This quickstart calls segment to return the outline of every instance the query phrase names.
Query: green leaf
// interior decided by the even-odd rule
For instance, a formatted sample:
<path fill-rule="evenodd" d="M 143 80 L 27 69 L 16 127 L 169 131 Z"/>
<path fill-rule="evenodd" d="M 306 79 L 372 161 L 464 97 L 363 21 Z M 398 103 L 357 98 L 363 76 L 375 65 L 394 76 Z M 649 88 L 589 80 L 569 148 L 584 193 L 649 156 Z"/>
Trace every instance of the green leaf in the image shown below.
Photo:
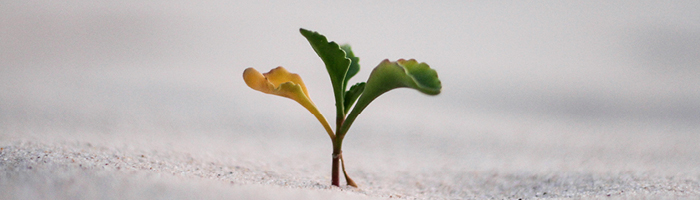
<path fill-rule="evenodd" d="M 412 88 L 429 95 L 436 95 L 440 93 L 442 87 L 436 71 L 432 69 L 425 63 L 419 63 L 413 59 L 409 60 L 400 59 L 396 62 L 390 62 L 388 59 L 383 61 L 372 71 L 363 91 L 356 104 L 335 136 L 342 139 L 357 116 L 375 99 L 382 94 L 393 89 L 404 87 Z"/>
<path fill-rule="evenodd" d="M 345 115 L 343 106 L 344 106 L 345 80 L 351 61 L 351 59 L 346 58 L 346 54 L 336 42 L 328 42 L 327 38 L 317 32 L 313 32 L 305 29 L 300 29 L 301 34 L 307 39 L 314 50 L 323 61 L 330 76 L 335 97 L 337 112 L 337 121 L 339 125 Z"/>
<path fill-rule="evenodd" d="M 363 92 L 365 87 L 365 82 L 361 82 L 354 85 L 345 93 L 344 100 L 344 105 L 345 113 L 347 113 L 352 106 Z"/>
<path fill-rule="evenodd" d="M 348 70 L 344 79 L 344 89 L 347 89 L 348 81 L 358 73 L 360 69 L 359 61 L 359 57 L 356 57 L 353 52 L 350 45 L 346 44 L 340 46 L 342 50 L 346 52 L 346 58 L 349 58 L 351 61 Z M 347 105 L 345 108 L 346 112 L 348 110 Z"/>

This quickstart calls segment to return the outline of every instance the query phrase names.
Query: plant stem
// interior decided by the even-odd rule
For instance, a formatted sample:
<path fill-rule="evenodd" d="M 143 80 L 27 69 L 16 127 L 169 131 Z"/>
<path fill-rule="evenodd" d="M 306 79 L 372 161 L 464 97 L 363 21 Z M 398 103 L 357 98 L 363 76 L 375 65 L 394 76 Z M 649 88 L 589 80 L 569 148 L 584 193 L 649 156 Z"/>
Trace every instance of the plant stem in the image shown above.
<path fill-rule="evenodd" d="M 331 181 L 333 186 L 340 186 L 339 181 L 339 176 L 340 158 L 340 153 L 338 149 L 337 153 L 334 147 L 334 151 L 332 155 L 332 179 Z"/>
<path fill-rule="evenodd" d="M 349 177 L 345 169 L 344 160 L 341 153 L 341 155 L 338 157 L 340 158 L 342 170 L 344 174 L 345 180 L 346 178 L 346 183 L 350 186 L 357 188 L 358 187 L 356 183 Z"/>
<path fill-rule="evenodd" d="M 339 186 L 339 176 L 340 158 L 342 150 L 341 148 L 342 146 L 342 138 L 334 137 L 332 139 L 333 150 L 332 159 L 333 157 L 332 164 L 332 185 L 340 187 Z M 338 115 L 336 119 L 337 125 L 336 127 L 339 128 L 341 127 L 345 120 L 344 116 L 343 116 Z"/>

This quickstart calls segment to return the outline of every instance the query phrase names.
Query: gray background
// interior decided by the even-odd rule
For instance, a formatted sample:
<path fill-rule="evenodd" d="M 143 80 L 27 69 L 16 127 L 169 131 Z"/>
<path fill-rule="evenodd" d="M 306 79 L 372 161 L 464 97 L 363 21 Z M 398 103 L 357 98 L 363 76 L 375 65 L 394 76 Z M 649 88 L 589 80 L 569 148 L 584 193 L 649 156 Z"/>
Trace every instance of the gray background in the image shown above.
<path fill-rule="evenodd" d="M 365 81 L 371 69 L 384 59 L 414 58 L 436 69 L 443 84 L 443 93 L 433 98 L 408 89 L 399 89 L 381 96 L 367 108 L 347 134 L 344 150 L 350 173 L 360 174 L 356 181 L 365 185 L 389 171 L 436 174 L 443 170 L 465 172 L 486 171 L 538 173 L 555 171 L 618 172 L 690 173 L 693 178 L 699 172 L 697 145 L 700 141 L 700 3 L 696 1 L 543 1 L 487 2 L 355 1 L 328 3 L 321 1 L 286 2 L 170 1 L 27 1 L 0 1 L 0 139 L 7 141 L 52 138 L 61 141 L 86 141 L 96 143 L 150 145 L 154 148 L 173 145 L 204 154 L 211 152 L 257 152 L 244 159 L 266 163 L 291 162 L 300 157 L 310 161 L 291 166 L 329 171 L 331 149 L 325 131 L 308 112 L 291 100 L 256 92 L 245 85 L 240 74 L 247 66 L 265 72 L 280 65 L 302 76 L 315 103 L 331 122 L 335 115 L 331 85 L 323 64 L 297 30 L 303 28 L 321 32 L 331 40 L 351 44 L 363 68 L 351 82 Z M 464 185 L 452 179 L 447 184 Z"/>

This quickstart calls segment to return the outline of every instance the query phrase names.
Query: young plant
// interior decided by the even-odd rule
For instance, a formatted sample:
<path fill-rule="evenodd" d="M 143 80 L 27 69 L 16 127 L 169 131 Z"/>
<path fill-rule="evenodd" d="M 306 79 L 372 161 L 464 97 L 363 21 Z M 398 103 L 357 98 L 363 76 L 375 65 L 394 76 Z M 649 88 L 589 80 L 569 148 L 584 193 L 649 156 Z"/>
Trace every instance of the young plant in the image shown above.
<path fill-rule="evenodd" d="M 341 148 L 343 140 L 350 127 L 360 113 L 375 99 L 382 94 L 390 90 L 403 87 L 412 88 L 429 95 L 438 95 L 441 90 L 441 84 L 436 71 L 432 69 L 425 63 L 420 63 L 412 59 L 408 60 L 400 59 L 393 63 L 386 58 L 372 71 L 367 81 L 356 83 L 348 89 L 348 81 L 360 71 L 359 58 L 355 57 L 349 45 L 339 45 L 333 41 L 329 42 L 326 37 L 316 32 L 300 29 L 301 34 L 307 39 L 313 49 L 323 61 L 330 76 L 336 104 L 336 128 L 335 132 L 311 100 L 305 85 L 299 75 L 288 72 L 284 67 L 277 67 L 268 72 L 263 74 L 252 68 L 245 69 L 243 77 L 247 85 L 253 89 L 266 93 L 285 97 L 295 100 L 314 115 L 323 126 L 332 141 L 333 146 L 332 161 L 332 185 L 339 186 L 339 169 L 342 165 L 342 170 L 348 185 L 357 187 L 353 180 L 349 177 L 345 169 Z"/>

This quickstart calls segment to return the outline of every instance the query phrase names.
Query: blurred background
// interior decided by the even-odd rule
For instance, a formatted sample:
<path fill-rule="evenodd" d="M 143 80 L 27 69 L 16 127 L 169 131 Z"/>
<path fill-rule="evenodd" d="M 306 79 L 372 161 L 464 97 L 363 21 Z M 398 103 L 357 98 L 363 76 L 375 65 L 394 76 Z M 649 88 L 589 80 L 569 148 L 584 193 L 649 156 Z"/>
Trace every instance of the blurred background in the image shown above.
<path fill-rule="evenodd" d="M 626 149 L 638 149 L 618 156 L 639 156 L 660 151 L 673 152 L 674 146 L 691 147 L 700 143 L 700 55 L 700 1 L 527 1 L 505 2 L 455 1 L 342 1 L 330 3 L 323 1 L 44 1 L 1 1 L 0 12 L 0 140 L 54 138 L 67 141 L 78 140 L 150 144 L 171 140 L 194 149 L 217 145 L 222 149 L 248 145 L 254 151 L 272 152 L 281 149 L 301 155 L 315 154 L 329 161 L 331 150 L 326 134 L 313 116 L 293 101 L 255 91 L 246 86 L 241 75 L 245 68 L 254 67 L 263 73 L 279 65 L 302 76 L 313 100 L 330 122 L 335 116 L 332 88 L 324 65 L 297 29 L 304 28 L 320 32 L 338 43 L 349 43 L 360 60 L 361 71 L 350 83 L 365 81 L 371 70 L 383 59 L 414 58 L 436 69 L 443 84 L 443 92 L 434 98 L 409 89 L 397 89 L 378 98 L 360 115 L 346 138 L 344 149 L 355 170 L 370 170 L 361 163 L 370 162 L 413 169 L 455 168 L 473 170 L 529 166 L 533 169 L 560 169 L 564 166 L 610 167 L 618 157 L 600 158 L 600 162 L 589 161 L 585 150 L 580 155 L 565 148 L 593 149 L 605 152 Z M 698 169 L 695 157 L 680 170 Z M 517 160 L 521 154 L 539 155 L 538 159 Z M 657 158 L 652 155 L 638 162 L 650 162 Z M 677 154 L 691 158 L 682 147 Z M 331 163 L 322 159 L 320 169 Z M 562 148 L 561 152 L 552 152 L 550 147 Z M 582 158 L 575 162 L 563 158 Z"/>

